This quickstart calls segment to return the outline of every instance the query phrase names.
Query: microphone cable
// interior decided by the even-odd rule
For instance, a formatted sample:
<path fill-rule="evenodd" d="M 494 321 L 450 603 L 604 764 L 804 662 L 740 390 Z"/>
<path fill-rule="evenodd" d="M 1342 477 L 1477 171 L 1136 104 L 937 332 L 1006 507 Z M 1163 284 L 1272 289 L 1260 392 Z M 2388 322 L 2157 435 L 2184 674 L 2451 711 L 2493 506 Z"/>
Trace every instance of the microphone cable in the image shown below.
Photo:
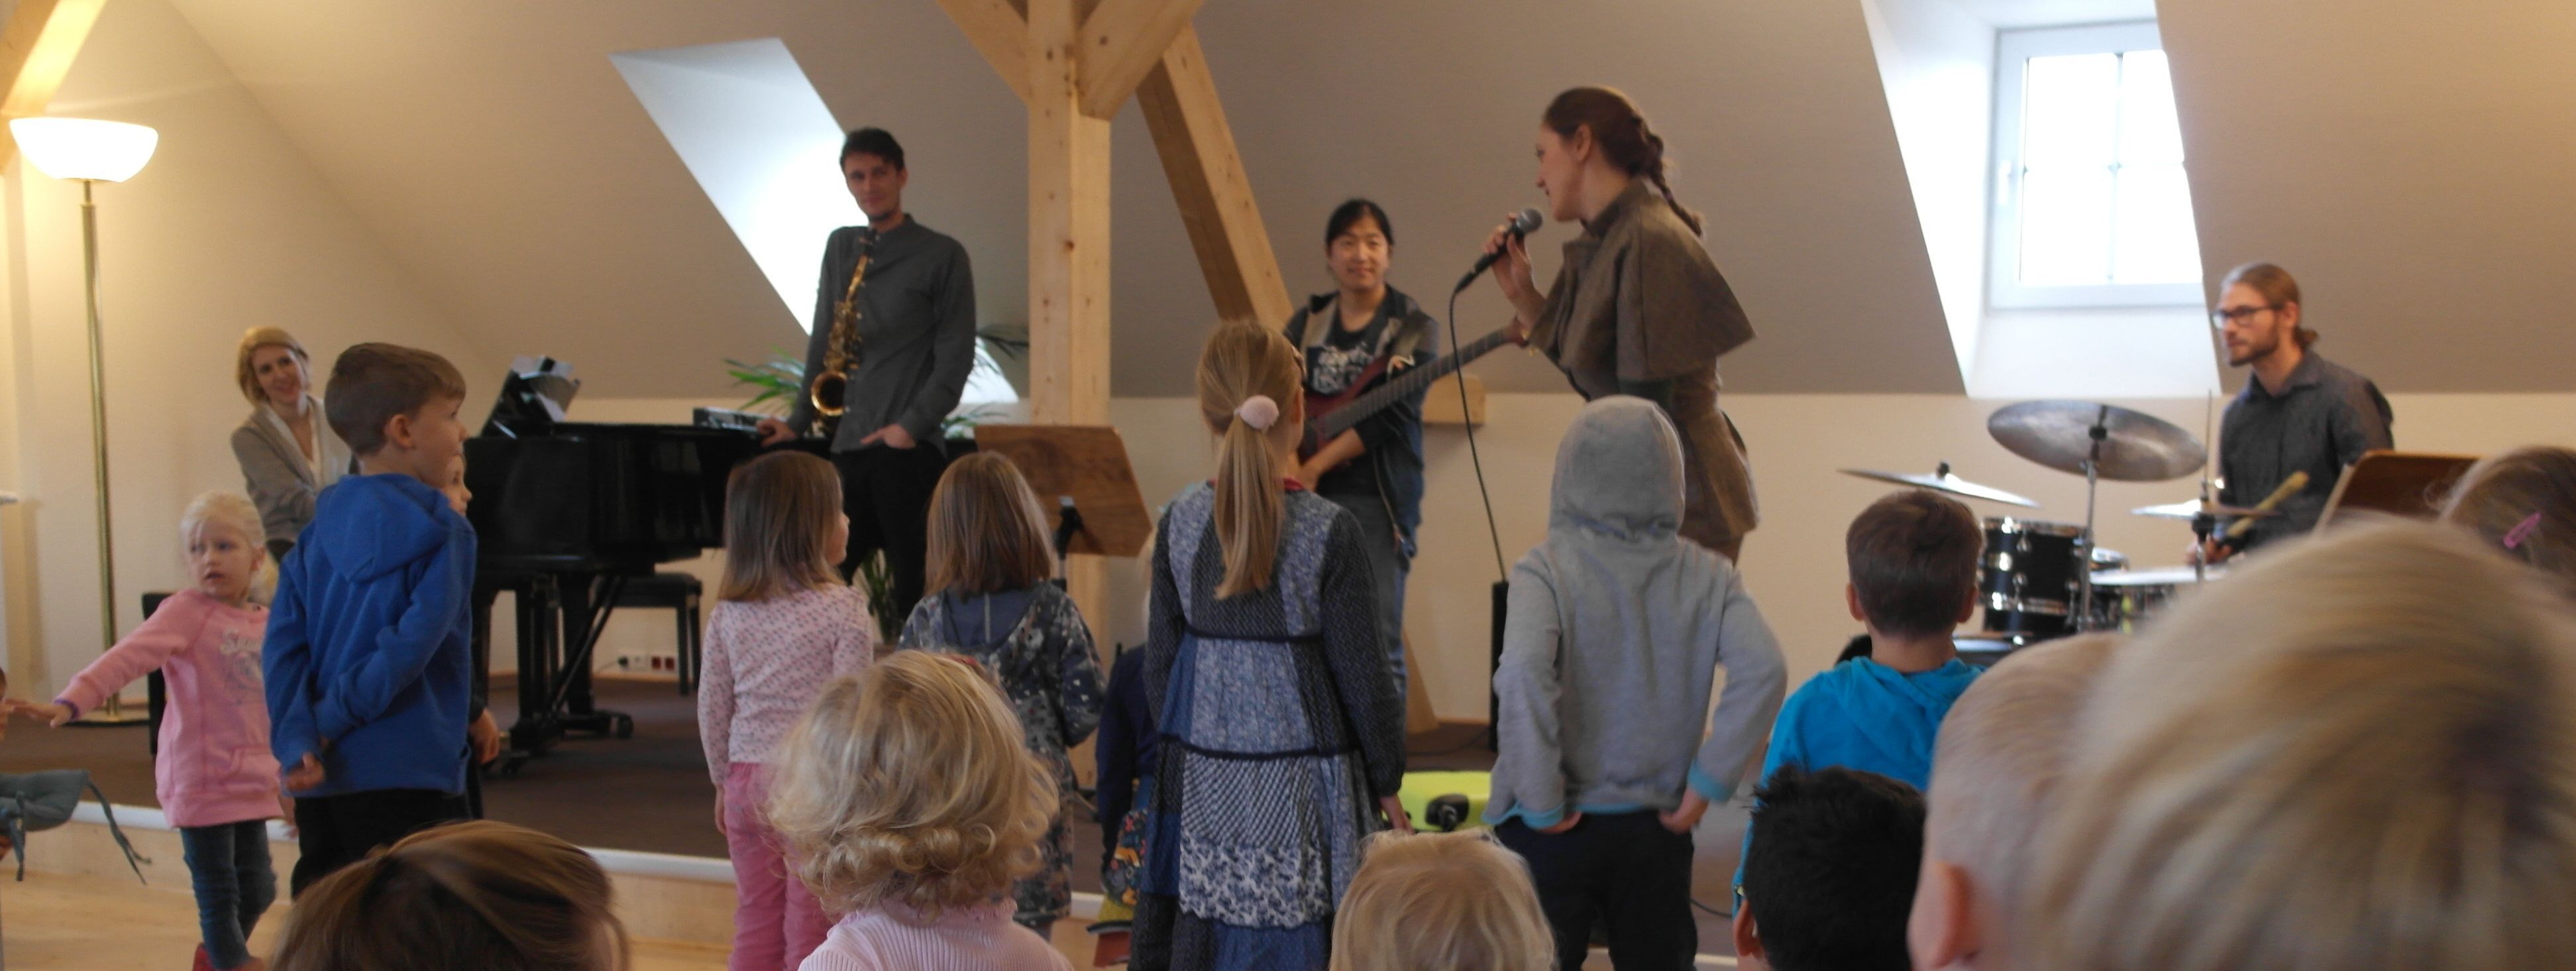
<path fill-rule="evenodd" d="M 1498 528 L 1476 438 L 1474 417 L 1464 381 L 1465 372 L 1463 363 L 1456 373 L 1456 383 L 1461 404 L 1461 416 L 1471 454 L 1471 461 L 1487 521 L 1499 582 L 1509 583 L 1508 567 L 1500 545 Z M 1464 288 L 1454 289 L 1448 300 L 1446 322 L 1452 354 L 1458 353 L 1462 346 L 1458 341 L 1456 303 Z"/>

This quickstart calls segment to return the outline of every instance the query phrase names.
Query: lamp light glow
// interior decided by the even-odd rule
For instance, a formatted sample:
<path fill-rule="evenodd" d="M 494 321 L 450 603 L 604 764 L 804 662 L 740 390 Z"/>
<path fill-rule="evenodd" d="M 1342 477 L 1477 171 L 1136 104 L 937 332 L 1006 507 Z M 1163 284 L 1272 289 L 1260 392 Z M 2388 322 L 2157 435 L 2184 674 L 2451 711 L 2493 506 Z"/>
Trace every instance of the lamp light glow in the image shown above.
<path fill-rule="evenodd" d="M 10 131 L 27 161 L 45 174 L 56 179 L 122 182 L 134 176 L 151 158 L 157 146 L 158 132 L 148 126 L 103 120 L 54 117 L 33 117 L 10 120 Z"/>

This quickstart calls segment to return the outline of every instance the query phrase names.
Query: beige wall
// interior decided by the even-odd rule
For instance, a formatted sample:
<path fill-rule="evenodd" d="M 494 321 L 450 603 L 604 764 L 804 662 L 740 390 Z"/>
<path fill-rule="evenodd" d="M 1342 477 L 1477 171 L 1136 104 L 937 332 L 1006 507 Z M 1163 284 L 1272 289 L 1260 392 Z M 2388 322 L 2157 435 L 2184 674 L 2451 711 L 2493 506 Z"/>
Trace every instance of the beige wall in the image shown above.
<path fill-rule="evenodd" d="M 2027 518 L 2080 523 L 2083 517 L 2083 480 L 2025 463 L 1991 442 L 1984 430 L 1985 417 L 2004 402 L 1945 396 L 1747 394 L 1725 401 L 1750 446 L 1764 520 L 1744 551 L 1747 581 L 1782 641 L 1794 684 L 1826 666 L 1857 626 L 1844 610 L 1841 538 L 1852 514 L 1892 487 L 1835 473 L 1846 466 L 1926 473 L 1945 459 L 1963 476 L 2042 501 Z M 1434 427 L 1427 434 L 1429 478 L 1422 546 L 1409 587 L 1407 631 L 1423 664 L 1436 709 L 1446 719 L 1483 720 L 1488 667 L 1489 589 L 1496 573 L 1464 434 L 1455 427 Z M 1555 443 L 1582 403 L 1571 394 L 1498 394 L 1489 399 L 1490 421 L 1478 435 L 1506 558 L 1516 559 L 1543 536 Z M 2402 395 L 2393 397 L 2397 443 L 2410 450 L 2484 453 L 2534 441 L 2576 445 L 2576 395 Z M 1153 503 L 1211 468 L 1190 403 L 1181 399 L 1121 399 L 1112 406 Z M 2189 535 L 2179 524 L 2126 515 L 2126 509 L 2194 497 L 2194 480 L 2150 484 L 2106 483 L 2101 491 L 2099 529 L 2104 547 L 2125 552 L 2139 565 L 2178 565 Z M 1108 636 L 1134 644 L 1143 631 L 1144 572 L 1118 569 Z M 2125 402 L 2200 433 L 2203 402 L 2167 400 Z M 1980 516 L 2006 514 L 2004 507 L 1972 502 Z"/>
<path fill-rule="evenodd" d="M 1752 450 L 1765 521 L 1745 549 L 1746 577 L 1788 654 L 1794 684 L 1824 667 L 1858 626 L 1843 609 L 1841 536 L 1852 514 L 1893 487 L 1838 474 L 1844 466 L 1927 472 L 1946 459 L 1961 476 L 2033 497 L 2045 505 L 2025 518 L 2076 523 L 2083 519 L 2083 480 L 2026 463 L 1993 444 L 1983 429 L 1986 416 L 2003 403 L 1950 396 L 1747 394 L 1726 400 Z M 1456 427 L 1432 427 L 1425 436 L 1429 473 L 1422 547 L 1409 587 L 1407 626 L 1439 715 L 1478 722 L 1484 718 L 1489 642 L 1489 587 L 1497 575 L 1464 433 Z M 1515 560 L 1543 536 L 1554 449 L 1582 402 L 1570 394 L 1499 394 L 1489 397 L 1490 421 L 1478 433 L 1505 558 Z M 2410 450 L 2485 453 L 2533 441 L 2576 445 L 2576 395 L 2402 395 L 2394 397 L 2397 441 Z M 1126 398 L 1111 405 L 1149 505 L 1157 505 L 1213 468 L 1207 439 L 1188 398 Z M 2126 553 L 2140 566 L 2178 564 L 2189 537 L 2181 525 L 2126 515 L 2134 507 L 2192 498 L 2197 481 L 2104 484 L 2099 528 L 2105 547 Z M 1140 561 L 1115 561 L 1108 615 L 1094 620 L 1105 639 L 1133 646 L 1142 640 L 1149 576 Z M 637 612 L 613 621 L 601 657 L 670 651 L 668 615 Z M 590 420 L 682 421 L 693 402 L 673 400 L 588 401 L 579 407 Z M 2203 402 L 2167 399 L 2125 402 L 2200 433 Z M 719 561 L 709 557 L 677 566 L 713 578 Z M 2004 515 L 2005 507 L 1972 502 L 1979 515 Z"/>
<path fill-rule="evenodd" d="M 322 371 L 345 346 L 367 339 L 410 343 L 445 353 L 462 367 L 476 391 L 467 418 L 478 422 L 500 362 L 472 347 L 393 262 L 165 0 L 123 0 L 109 5 L 52 107 L 55 114 L 138 122 L 160 130 L 160 151 L 134 181 L 98 187 L 119 616 L 124 631 L 139 622 L 138 593 L 174 589 L 184 582 L 175 529 L 182 506 L 200 491 L 244 488 L 228 435 L 249 411 L 231 379 L 235 341 L 250 325 L 284 325 L 305 343 Z M 12 693 L 49 693 L 101 649 L 77 184 L 53 181 L 19 162 L 0 175 L 0 206 L 5 206 L 6 340 L 0 342 L 0 487 L 23 493 L 26 502 L 0 512 Z"/>

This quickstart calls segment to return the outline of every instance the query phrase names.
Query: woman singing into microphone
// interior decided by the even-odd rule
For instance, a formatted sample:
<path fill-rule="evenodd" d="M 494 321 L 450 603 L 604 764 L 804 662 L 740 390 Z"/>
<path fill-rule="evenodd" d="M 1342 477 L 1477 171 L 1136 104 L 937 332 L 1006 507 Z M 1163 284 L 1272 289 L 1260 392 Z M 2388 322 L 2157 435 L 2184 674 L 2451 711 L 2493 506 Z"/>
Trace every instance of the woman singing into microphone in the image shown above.
<path fill-rule="evenodd" d="M 1745 535 L 1759 519 L 1741 438 L 1718 406 L 1718 358 L 1754 336 L 1744 312 L 1700 240 L 1700 218 L 1675 202 L 1667 177 L 1663 143 L 1626 95 L 1606 87 L 1565 90 L 1546 108 L 1537 137 L 1538 186 L 1548 197 L 1554 220 L 1581 222 L 1583 233 L 1565 244 L 1563 263 L 1551 288 L 1537 289 L 1521 239 L 1498 228 L 1485 250 L 1503 254 L 1493 267 L 1495 279 L 1516 312 L 1513 329 L 1558 366 L 1587 400 L 1620 393 L 1655 400 L 1680 432 L 1685 462 L 1685 508 L 1682 535 L 1736 561 Z"/>

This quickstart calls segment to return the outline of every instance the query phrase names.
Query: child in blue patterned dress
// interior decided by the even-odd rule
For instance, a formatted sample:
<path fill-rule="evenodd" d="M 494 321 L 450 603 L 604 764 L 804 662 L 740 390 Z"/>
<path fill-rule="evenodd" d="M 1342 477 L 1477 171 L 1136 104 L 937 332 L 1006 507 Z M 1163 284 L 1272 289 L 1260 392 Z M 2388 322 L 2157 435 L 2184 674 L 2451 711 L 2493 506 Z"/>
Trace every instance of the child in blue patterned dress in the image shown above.
<path fill-rule="evenodd" d="M 1350 513 L 1286 480 L 1302 428 L 1298 354 L 1280 334 L 1248 322 L 1218 325 L 1203 351 L 1196 379 L 1202 418 L 1219 437 L 1215 481 L 1190 486 L 1173 501 L 1159 524 L 1144 662 L 1147 697 L 1163 736 L 1151 806 L 1131 963 L 1137 969 L 1323 968 L 1329 956 L 1328 925 L 1358 864 L 1361 839 L 1388 824 L 1409 830 L 1397 797 L 1404 769 L 1403 715 L 1389 671 L 1367 554 Z"/>

